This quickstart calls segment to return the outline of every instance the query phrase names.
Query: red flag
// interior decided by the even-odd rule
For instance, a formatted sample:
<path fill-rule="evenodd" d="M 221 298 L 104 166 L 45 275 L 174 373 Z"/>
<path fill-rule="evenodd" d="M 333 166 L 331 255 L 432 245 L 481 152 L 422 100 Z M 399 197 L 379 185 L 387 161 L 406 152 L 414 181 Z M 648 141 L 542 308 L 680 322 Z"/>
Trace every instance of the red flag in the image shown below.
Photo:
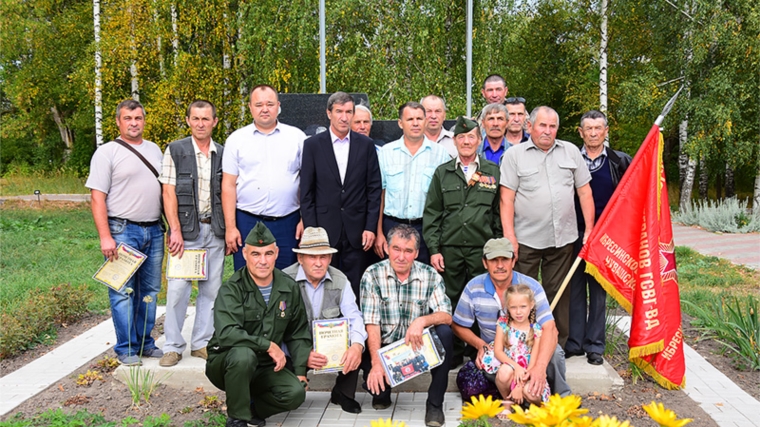
<path fill-rule="evenodd" d="M 663 387 L 673 389 L 685 386 L 685 366 L 682 339 L 680 303 L 668 196 L 662 160 L 663 141 L 658 126 L 654 125 L 647 136 L 579 255 L 586 261 L 586 269 L 631 315 L 631 326 L 629 342 L 629 359 L 649 374 Z"/>

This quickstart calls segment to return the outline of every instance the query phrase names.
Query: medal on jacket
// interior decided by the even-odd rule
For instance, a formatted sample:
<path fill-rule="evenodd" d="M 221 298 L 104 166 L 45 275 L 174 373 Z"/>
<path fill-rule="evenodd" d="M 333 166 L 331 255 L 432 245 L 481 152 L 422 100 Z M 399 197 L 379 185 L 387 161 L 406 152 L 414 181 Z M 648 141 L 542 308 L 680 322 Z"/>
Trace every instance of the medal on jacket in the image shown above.
<path fill-rule="evenodd" d="M 472 186 L 479 182 L 480 182 L 481 175 L 480 171 L 476 171 L 472 176 L 468 183 L 468 186 Z"/>
<path fill-rule="evenodd" d="M 285 301 L 280 301 L 279 308 L 281 312 L 280 317 L 284 318 L 285 316 L 286 305 Z"/>
<path fill-rule="evenodd" d="M 481 187 L 492 189 L 496 187 L 496 181 L 494 177 L 486 176 L 480 176 L 479 179 L 479 183 Z"/>

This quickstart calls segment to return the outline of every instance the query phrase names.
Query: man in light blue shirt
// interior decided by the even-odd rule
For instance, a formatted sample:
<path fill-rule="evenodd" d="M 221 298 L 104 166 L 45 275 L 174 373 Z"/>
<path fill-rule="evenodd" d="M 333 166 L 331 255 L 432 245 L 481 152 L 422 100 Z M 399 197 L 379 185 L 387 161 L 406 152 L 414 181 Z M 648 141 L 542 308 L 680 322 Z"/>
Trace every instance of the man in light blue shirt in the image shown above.
<path fill-rule="evenodd" d="M 425 108 L 417 102 L 407 102 L 399 108 L 399 126 L 404 133 L 401 138 L 382 147 L 378 154 L 383 187 L 381 209 L 377 237 L 374 244 L 377 255 L 384 259 L 386 254 L 384 249 L 386 242 L 385 236 L 391 228 L 399 224 L 409 224 L 422 234 L 422 218 L 428 190 L 436 167 L 452 159 L 446 149 L 426 138 L 424 133 L 425 121 Z M 421 240 L 417 261 L 430 264 L 430 256 L 426 244 Z"/>
<path fill-rule="evenodd" d="M 343 370 L 339 373 L 331 395 L 331 402 L 340 405 L 343 410 L 350 413 L 361 413 L 361 406 L 355 399 L 357 379 L 367 336 L 362 314 L 356 303 L 356 298 L 349 281 L 343 273 L 330 265 L 332 255 L 338 251 L 330 247 L 328 235 L 323 227 L 307 227 L 304 231 L 299 247 L 292 250 L 297 254 L 298 262 L 290 266 L 283 271 L 294 279 L 300 287 L 309 322 L 317 320 L 346 318 L 349 323 L 349 347 L 342 359 Z M 306 366 L 311 369 L 322 369 L 328 364 L 328 357 L 312 350 Z"/>

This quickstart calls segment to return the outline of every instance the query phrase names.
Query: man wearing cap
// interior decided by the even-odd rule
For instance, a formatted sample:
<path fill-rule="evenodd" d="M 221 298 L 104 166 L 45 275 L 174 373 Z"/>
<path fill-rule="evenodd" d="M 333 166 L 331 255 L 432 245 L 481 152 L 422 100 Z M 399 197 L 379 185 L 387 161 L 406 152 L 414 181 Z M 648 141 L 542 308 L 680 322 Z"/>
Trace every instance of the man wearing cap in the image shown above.
<path fill-rule="evenodd" d="M 263 223 L 258 222 L 247 237 L 242 252 L 246 262 L 244 267 L 236 271 L 220 289 L 214 307 L 214 334 L 208 344 L 208 357 L 205 374 L 215 386 L 226 392 L 228 412 L 227 427 L 264 426 L 266 417 L 298 408 L 305 398 L 307 362 L 313 344 L 307 315 L 299 287 L 291 277 L 274 267 L 278 254 L 278 248 L 272 233 Z M 287 344 L 293 364 L 293 372 L 285 368 L 286 358 L 281 346 Z"/>
<path fill-rule="evenodd" d="M 500 174 L 498 166 L 476 153 L 480 143 L 480 130 L 476 121 L 460 116 L 454 128 L 454 140 L 458 154 L 456 158 L 438 167 L 435 172 L 428 191 L 423 220 L 423 235 L 431 254 L 431 265 L 443 276 L 447 295 L 455 308 L 465 284 L 475 276 L 485 272 L 482 261 L 482 247 L 489 238 L 501 235 L 498 189 Z M 454 361 L 457 365 L 461 361 L 463 347 L 458 339 L 455 343 Z"/>
<path fill-rule="evenodd" d="M 548 380 L 553 394 L 568 395 L 571 391 L 565 380 L 565 359 L 561 348 L 557 343 L 557 328 L 546 295 L 541 285 L 535 280 L 513 270 L 515 262 L 513 245 L 507 238 L 490 239 L 484 246 L 482 262 L 488 272 L 472 279 L 466 286 L 462 294 L 453 317 L 452 328 L 456 336 L 478 350 L 478 354 L 475 363 L 478 368 L 482 368 L 482 359 L 487 346 L 492 347 L 496 332 L 498 318 L 507 311 L 502 305 L 503 294 L 510 285 L 523 284 L 529 286 L 535 295 L 536 321 L 543 327 L 542 344 L 538 354 L 528 370 L 529 379 L 527 385 L 529 393 L 539 393 L 544 385 L 544 380 Z M 478 337 L 471 328 L 477 324 L 480 333 Z"/>
<path fill-rule="evenodd" d="M 358 374 L 367 335 L 361 313 L 356 303 L 356 298 L 351 285 L 347 278 L 341 271 L 330 265 L 332 255 L 338 251 L 330 246 L 328 235 L 324 229 L 319 227 L 307 227 L 304 231 L 299 247 L 292 250 L 297 253 L 298 262 L 282 271 L 294 279 L 300 288 L 309 323 L 315 320 L 342 318 L 348 319 L 350 344 L 341 361 L 344 368 L 338 375 L 331 396 L 331 402 L 340 405 L 343 410 L 350 413 L 361 413 L 361 406 L 355 399 L 356 386 Z M 307 365 L 310 369 L 322 369 L 328 362 L 327 357 L 312 350 Z"/>
<path fill-rule="evenodd" d="M 382 194 L 381 211 L 375 243 L 375 253 L 381 258 L 385 258 L 386 239 L 385 235 L 390 229 L 399 224 L 412 225 L 420 235 L 422 231 L 422 218 L 427 192 L 436 168 L 452 158 L 445 149 L 426 138 L 424 132 L 425 108 L 417 102 L 407 102 L 399 108 L 399 126 L 403 132 L 403 137 L 382 147 L 378 156 L 382 180 Z M 430 260 L 429 251 L 424 241 L 419 241 L 419 261 L 428 264 Z"/>
<path fill-rule="evenodd" d="M 332 258 L 332 265 L 342 271 L 349 279 L 357 295 L 362 274 L 369 264 L 367 251 L 372 249 L 376 234 L 380 208 L 381 180 L 376 150 L 372 140 L 358 133 L 350 131 L 351 120 L 354 114 L 354 102 L 350 95 L 344 92 L 335 92 L 328 99 L 326 112 L 330 122 L 329 130 L 304 141 L 304 150 L 301 172 L 301 214 L 305 227 L 323 227 L 330 238 L 330 245 L 338 249 L 337 255 Z"/>
<path fill-rule="evenodd" d="M 419 251 L 420 236 L 415 228 L 407 224 L 400 224 L 389 230 L 386 250 L 388 258 L 369 267 L 362 278 L 361 287 L 361 306 L 368 335 L 367 350 L 364 354 L 361 367 L 364 373 L 364 386 L 373 397 L 372 404 L 374 409 L 385 409 L 391 405 L 391 388 L 378 352 L 381 347 L 402 339 L 414 348 L 422 346 L 422 335 L 425 328 L 434 329 L 446 352 L 443 363 L 431 370 L 432 379 L 428 391 L 425 419 L 426 426 L 442 426 L 445 421 L 442 406 L 447 385 L 453 346 L 453 337 L 451 329 L 451 304 L 445 292 L 445 286 L 440 275 L 428 265 L 415 261 Z"/>

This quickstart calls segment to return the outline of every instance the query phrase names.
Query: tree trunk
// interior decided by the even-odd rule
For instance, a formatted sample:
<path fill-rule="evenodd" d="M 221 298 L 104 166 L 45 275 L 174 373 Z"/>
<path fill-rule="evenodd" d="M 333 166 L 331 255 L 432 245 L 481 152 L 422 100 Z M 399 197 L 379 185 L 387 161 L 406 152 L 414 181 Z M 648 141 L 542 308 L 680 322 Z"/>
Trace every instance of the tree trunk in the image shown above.
<path fill-rule="evenodd" d="M 65 147 L 63 155 L 63 162 L 66 163 L 70 157 L 72 151 L 73 145 L 73 134 L 72 130 L 68 126 L 64 124 L 60 113 L 54 104 L 50 109 L 53 116 L 55 122 L 58 127 L 62 140 L 64 143 Z"/>
<path fill-rule="evenodd" d="M 606 114 L 608 107 L 608 101 L 607 97 L 608 93 L 607 82 L 607 51 L 608 41 L 607 26 L 608 22 L 607 9 L 608 0 L 601 0 L 601 32 L 600 55 L 599 61 L 600 67 L 600 111 Z M 604 145 L 609 147 L 609 132 L 605 138 Z"/>
<path fill-rule="evenodd" d="M 178 57 L 179 48 L 178 27 L 178 18 L 176 5 L 173 1 L 170 6 L 171 8 L 172 39 L 173 59 L 173 64 L 176 68 Z"/>
<path fill-rule="evenodd" d="M 157 0 L 154 0 L 153 17 L 154 25 L 156 26 L 157 36 L 157 45 L 159 68 L 159 72 L 162 79 L 165 78 L 164 56 L 163 55 L 162 41 L 160 25 L 159 19 L 160 19 L 158 11 Z"/>
<path fill-rule="evenodd" d="M 753 204 L 753 212 L 760 212 L 760 154 L 758 154 L 758 160 L 757 165 L 756 176 L 754 185 Z"/>
<path fill-rule="evenodd" d="M 686 156 L 686 167 L 683 176 L 683 182 L 681 187 L 681 191 L 679 205 L 679 210 L 683 211 L 691 207 L 691 200 L 695 174 L 696 165 L 696 161 L 685 154 L 683 149 L 681 151 L 681 156 Z M 688 120 L 683 120 L 679 126 L 679 146 L 683 148 L 684 147 L 688 136 Z"/>
<path fill-rule="evenodd" d="M 130 49 L 132 58 L 130 66 L 131 84 L 131 95 L 134 100 L 140 102 L 139 86 L 137 62 L 137 56 L 138 56 L 135 36 L 134 19 L 131 3 L 128 3 L 127 10 L 130 22 Z"/>
<path fill-rule="evenodd" d="M 100 48 L 100 0 L 93 0 L 93 15 L 95 50 L 95 71 L 94 92 L 95 126 L 96 146 L 100 147 L 103 143 L 102 119 L 103 117 L 102 108 L 102 77 L 101 73 L 102 59 Z"/>
<path fill-rule="evenodd" d="M 707 163 L 704 156 L 700 159 L 700 168 L 699 191 L 700 199 L 706 200 L 708 196 L 709 178 L 709 174 L 707 166 Z"/>
<path fill-rule="evenodd" d="M 725 191 L 725 197 L 730 198 L 735 197 L 735 189 L 734 170 L 727 162 L 725 172 L 725 185 L 724 183 Z"/>

